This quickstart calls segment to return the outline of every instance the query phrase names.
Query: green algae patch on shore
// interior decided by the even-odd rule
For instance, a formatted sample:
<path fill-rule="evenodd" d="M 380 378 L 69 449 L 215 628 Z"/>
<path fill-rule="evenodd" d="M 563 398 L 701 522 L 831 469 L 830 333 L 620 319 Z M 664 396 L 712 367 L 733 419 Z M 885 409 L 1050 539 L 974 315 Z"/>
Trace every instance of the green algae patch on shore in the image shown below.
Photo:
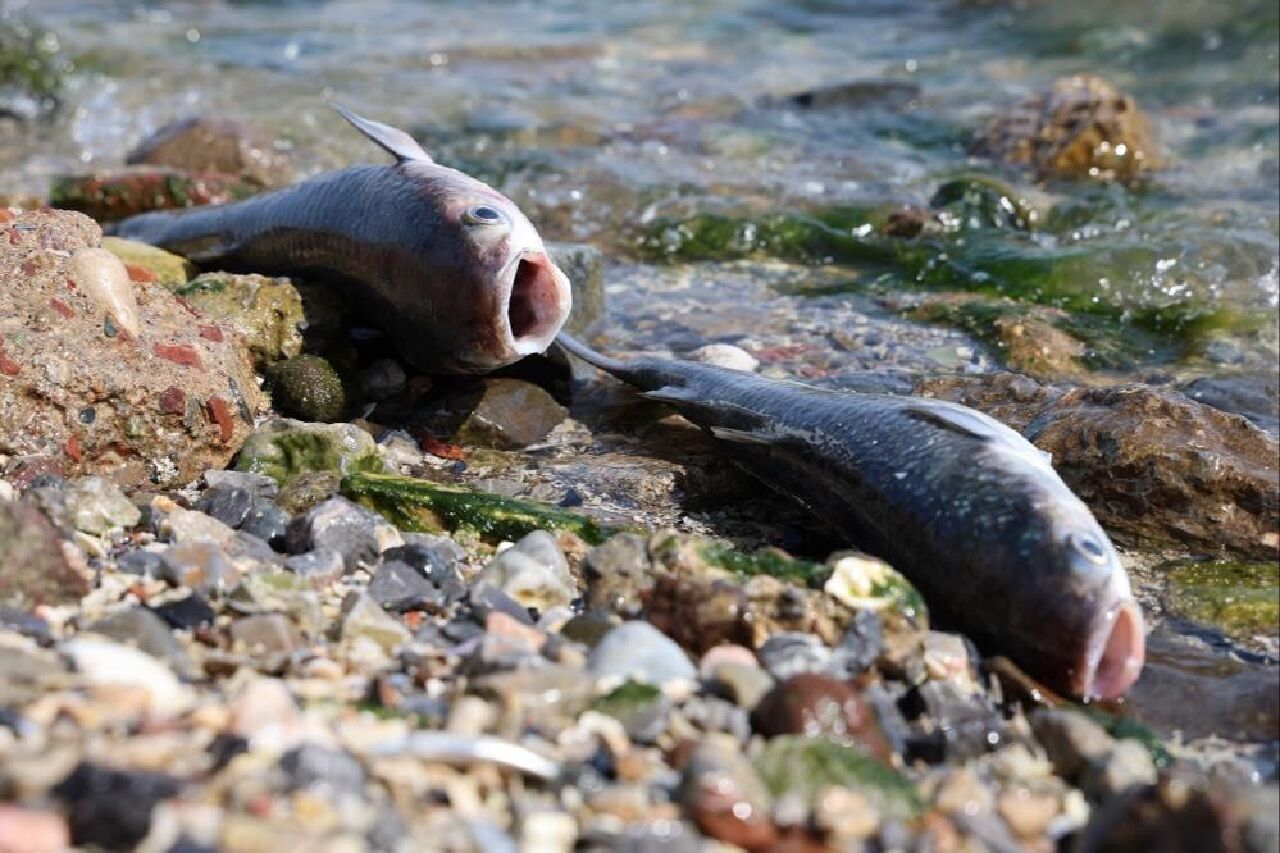
<path fill-rule="evenodd" d="M 251 434 L 242 447 L 235 465 L 236 470 L 264 474 L 273 478 L 284 488 L 303 475 L 321 473 L 344 475 L 357 472 L 381 473 L 385 468 L 372 437 L 357 427 L 347 424 L 316 424 L 286 419 L 276 419 L 262 424 Z"/>
<path fill-rule="evenodd" d="M 431 532 L 452 532 L 460 529 L 471 530 L 486 542 L 514 541 L 535 530 L 561 530 L 573 533 L 591 545 L 600 544 L 607 536 L 606 530 L 585 516 L 565 511 L 551 505 L 481 492 L 459 486 L 435 483 L 423 480 L 373 472 L 351 472 L 342 480 L 341 491 L 346 497 L 377 512 L 402 531 Z"/>
<path fill-rule="evenodd" d="M 852 789 L 872 800 L 884 815 L 906 820 L 916 816 L 923 809 L 923 803 L 913 784 L 898 772 L 869 756 L 856 746 L 840 744 L 826 738 L 795 735 L 783 735 L 771 739 L 753 761 L 754 766 L 764 784 L 773 796 L 798 796 L 808 803 L 814 803 L 824 789 L 835 786 Z"/>
<path fill-rule="evenodd" d="M 820 586 L 831 571 L 824 565 L 792 557 L 776 549 L 763 549 L 750 553 L 745 553 L 718 542 L 709 542 L 699 548 L 699 555 L 709 564 L 743 576 L 768 575 L 779 579 L 792 581 L 805 586 Z"/>
<path fill-rule="evenodd" d="M 1196 562 L 1182 562 L 1166 565 L 1168 589 L 1166 603 L 1172 613 L 1179 617 L 1217 629 L 1231 639 L 1247 642 L 1261 635 L 1275 635 L 1280 624 L 1280 565 L 1274 563 L 1215 560 Z"/>

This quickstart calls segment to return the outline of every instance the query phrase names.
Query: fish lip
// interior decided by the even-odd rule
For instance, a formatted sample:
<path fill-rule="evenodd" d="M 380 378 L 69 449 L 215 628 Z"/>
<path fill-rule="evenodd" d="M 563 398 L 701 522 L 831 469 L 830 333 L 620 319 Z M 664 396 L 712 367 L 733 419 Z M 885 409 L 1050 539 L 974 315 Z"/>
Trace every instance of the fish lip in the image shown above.
<path fill-rule="evenodd" d="M 550 345 L 567 319 L 572 305 L 572 294 L 569 279 L 551 260 L 545 249 L 532 247 L 516 252 L 499 273 L 500 305 L 498 332 L 511 361 L 531 354 L 544 352 Z M 522 272 L 522 263 L 529 279 L 518 278 Z M 523 329 L 512 327 L 523 322 L 530 327 Z M 526 294 L 519 291 L 524 287 L 530 288 Z M 513 323 L 513 310 L 517 317 Z"/>
<path fill-rule="evenodd" d="M 1140 607 L 1132 598 L 1124 598 L 1108 608 L 1091 632 L 1091 641 L 1085 664 L 1077 674 L 1075 693 L 1086 699 L 1119 699 L 1134 685 L 1141 672 L 1145 656 L 1145 626 Z"/>

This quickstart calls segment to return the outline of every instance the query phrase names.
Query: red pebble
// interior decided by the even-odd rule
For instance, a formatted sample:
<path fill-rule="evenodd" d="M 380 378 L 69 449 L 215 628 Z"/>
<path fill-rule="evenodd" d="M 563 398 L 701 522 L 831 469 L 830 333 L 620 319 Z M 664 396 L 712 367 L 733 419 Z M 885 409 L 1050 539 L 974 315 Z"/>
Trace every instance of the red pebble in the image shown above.
<path fill-rule="evenodd" d="M 221 342 L 225 339 L 222 329 L 216 325 L 206 324 L 198 327 L 199 336 L 207 340 L 214 342 Z"/>
<path fill-rule="evenodd" d="M 420 431 L 416 431 L 413 436 L 418 439 L 420 447 L 426 452 L 439 458 L 451 460 L 464 460 L 466 455 L 465 450 L 460 446 L 442 441 L 427 433 Z"/>
<path fill-rule="evenodd" d="M 22 239 L 21 235 L 17 229 L 9 229 L 8 234 L 10 243 L 15 245 L 20 243 Z"/>
<path fill-rule="evenodd" d="M 226 401 L 219 397 L 214 396 L 208 400 L 208 409 L 210 416 L 219 428 L 221 441 L 225 444 L 230 441 L 234 433 L 234 421 L 230 407 Z"/>
<path fill-rule="evenodd" d="M 188 345 L 176 345 L 154 344 L 152 353 L 156 356 L 184 366 L 191 366 L 199 368 L 203 367 L 198 351 Z"/>
<path fill-rule="evenodd" d="M 76 435 L 71 435 L 64 444 L 64 450 L 67 456 L 71 458 L 74 462 L 79 462 L 82 458 L 82 453 Z"/>
<path fill-rule="evenodd" d="M 161 393 L 158 400 L 161 412 L 167 414 L 181 414 L 185 412 L 186 400 L 186 393 L 181 389 L 174 386 L 170 386 Z"/>
<path fill-rule="evenodd" d="M 175 300 L 187 311 L 193 316 L 199 318 L 202 316 L 196 308 L 189 303 L 191 302 L 180 296 L 175 296 Z"/>
<path fill-rule="evenodd" d="M 6 355 L 4 351 L 3 341 L 0 339 L 0 373 L 10 376 L 16 376 L 20 371 L 20 366 Z"/>
<path fill-rule="evenodd" d="M 133 264 L 124 264 L 130 280 L 136 283 L 152 283 L 157 281 L 157 277 L 147 269 Z"/>
<path fill-rule="evenodd" d="M 58 299 L 54 298 L 49 301 L 54 310 L 63 317 L 69 319 L 74 317 L 75 313 L 73 309 L 65 303 Z"/>

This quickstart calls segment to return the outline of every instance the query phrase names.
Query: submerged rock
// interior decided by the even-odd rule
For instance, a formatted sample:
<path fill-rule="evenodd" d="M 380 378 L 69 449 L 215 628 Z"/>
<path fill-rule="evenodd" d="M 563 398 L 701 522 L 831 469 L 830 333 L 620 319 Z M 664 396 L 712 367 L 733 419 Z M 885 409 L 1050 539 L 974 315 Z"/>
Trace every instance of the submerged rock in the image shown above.
<path fill-rule="evenodd" d="M 972 153 L 992 157 L 1011 165 L 1030 167 L 1038 178 L 1087 178 L 1128 181 L 1139 177 L 1160 165 L 1160 159 L 1148 122 L 1132 98 L 1102 79 L 1088 74 L 1057 79 L 1047 92 L 1035 94 L 1008 112 L 993 119 L 970 148 Z"/>
<path fill-rule="evenodd" d="M 292 180 L 292 167 L 287 157 L 258 130 L 240 121 L 208 116 L 192 116 L 169 123 L 142 140 L 127 156 L 126 163 L 130 165 L 164 166 L 196 173 L 216 173 L 239 176 L 245 180 L 266 188 L 285 185 Z"/>
<path fill-rule="evenodd" d="M 1027 377 L 1001 375 L 922 383 L 916 392 L 976 407 L 1010 424 L 1052 457 L 1054 467 L 1109 531 L 1140 541 L 1187 544 L 1215 551 L 1224 548 L 1249 556 L 1274 559 L 1280 543 L 1280 449 L 1275 438 L 1239 416 L 1233 416 L 1169 390 L 1142 385 L 1062 390 L 1043 388 Z"/>
<path fill-rule="evenodd" d="M 195 206 L 227 203 L 249 197 L 260 190 L 259 186 L 239 176 L 208 172 L 198 173 L 163 167 L 133 166 L 82 174 L 59 175 L 53 178 L 49 192 L 49 206 L 84 213 L 99 222 L 112 222 L 149 211 L 185 208 Z"/>
<path fill-rule="evenodd" d="M 1260 635 L 1273 636 L 1280 621 L 1280 568 L 1273 562 L 1246 563 L 1219 560 L 1215 561 L 1194 561 L 1160 567 L 1165 576 L 1168 589 L 1166 600 L 1169 610 L 1176 616 L 1218 629 L 1228 636 L 1239 641 L 1249 642 Z"/>
<path fill-rule="evenodd" d="M 199 316 L 160 287 L 144 280 L 131 282 L 142 335 L 133 335 L 86 289 L 68 287 L 68 280 L 76 281 L 71 262 L 78 250 L 95 247 L 101 235 L 96 225 L 77 214 L 60 211 L 38 211 L 21 214 L 4 228 L 10 236 L 0 241 L 0 450 L 15 465 L 25 460 L 68 474 L 100 474 L 125 485 L 149 480 L 162 486 L 188 482 L 205 469 L 223 467 L 245 437 L 263 400 L 246 351 L 235 336 Z"/>

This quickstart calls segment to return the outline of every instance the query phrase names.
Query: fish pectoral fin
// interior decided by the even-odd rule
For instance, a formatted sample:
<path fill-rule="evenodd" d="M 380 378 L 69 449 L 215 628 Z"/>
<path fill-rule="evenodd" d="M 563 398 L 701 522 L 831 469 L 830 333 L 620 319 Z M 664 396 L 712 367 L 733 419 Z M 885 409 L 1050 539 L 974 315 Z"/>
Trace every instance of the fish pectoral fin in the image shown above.
<path fill-rule="evenodd" d="M 434 162 L 430 155 L 406 132 L 386 124 L 365 118 L 336 104 L 330 104 L 345 120 L 376 144 L 394 156 L 399 163 L 410 161 L 430 163 Z"/>
<path fill-rule="evenodd" d="M 669 385 L 653 390 L 640 392 L 640 396 L 653 401 L 679 406 L 695 404 L 699 402 L 696 396 L 688 389 Z"/>
<path fill-rule="evenodd" d="M 713 426 L 708 429 L 714 438 L 734 443 L 763 445 L 773 444 L 777 441 L 771 436 L 750 431 Z"/>

